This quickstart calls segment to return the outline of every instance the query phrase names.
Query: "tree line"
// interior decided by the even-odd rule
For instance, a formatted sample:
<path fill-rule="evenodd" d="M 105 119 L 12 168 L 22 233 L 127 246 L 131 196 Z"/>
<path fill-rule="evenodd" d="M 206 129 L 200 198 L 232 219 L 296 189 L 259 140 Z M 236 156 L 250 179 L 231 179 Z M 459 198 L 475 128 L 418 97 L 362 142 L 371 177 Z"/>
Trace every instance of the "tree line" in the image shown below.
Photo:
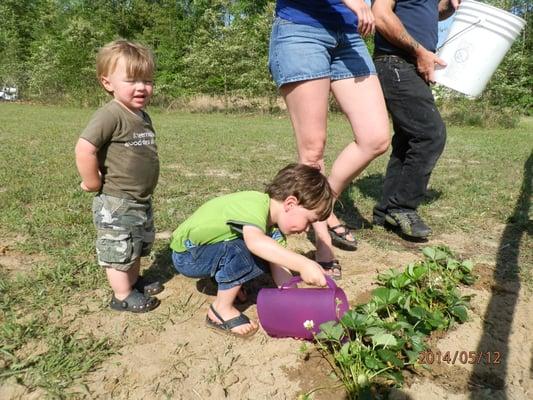
<path fill-rule="evenodd" d="M 160 104 L 167 104 L 178 98 L 201 94 L 217 96 L 273 97 L 277 94 L 267 67 L 269 35 L 275 4 L 275 0 L 1 0 L 0 5 L 0 85 L 18 86 L 21 98 L 49 102 L 94 105 L 105 99 L 105 93 L 98 89 L 94 64 L 96 50 L 105 43 L 120 37 L 139 41 L 151 47 L 157 60 L 156 93 L 154 100 Z M 533 80 L 532 72 L 531 6 L 527 0 L 490 0 L 491 3 L 519 14 L 527 20 L 527 29 L 515 43 L 496 74 L 484 96 L 492 105 L 519 109 L 523 113 L 531 113 Z M 372 37 L 366 41 L 372 48 Z"/>

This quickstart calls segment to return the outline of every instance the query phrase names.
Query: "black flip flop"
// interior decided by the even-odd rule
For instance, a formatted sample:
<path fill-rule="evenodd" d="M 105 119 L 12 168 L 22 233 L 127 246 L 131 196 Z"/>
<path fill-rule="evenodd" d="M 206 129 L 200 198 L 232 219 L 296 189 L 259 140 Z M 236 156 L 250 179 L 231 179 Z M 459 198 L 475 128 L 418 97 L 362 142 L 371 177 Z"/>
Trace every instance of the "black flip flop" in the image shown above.
<path fill-rule="evenodd" d="M 341 224 L 331 227 L 328 226 L 328 231 L 332 240 L 332 243 L 336 246 L 345 250 L 357 250 L 357 242 L 354 236 L 353 241 L 346 238 L 350 233 L 353 237 L 354 235 L 352 231 L 348 227 L 346 224 Z M 344 229 L 341 234 L 335 230 L 340 228 Z"/>
<path fill-rule="evenodd" d="M 156 308 L 160 303 L 159 299 L 152 297 L 148 297 L 141 293 L 137 289 L 133 289 L 131 293 L 123 300 L 118 300 L 113 294 L 113 296 L 110 302 L 110 308 L 114 310 L 121 311 L 127 311 L 135 313 L 142 313 L 150 311 Z"/>
<path fill-rule="evenodd" d="M 330 272 L 329 276 L 333 279 L 338 281 L 342 279 L 342 269 L 340 264 L 338 260 L 334 258 L 334 260 L 327 262 L 320 262 L 322 261 L 317 262 L 323 269 L 329 272 Z"/>
<path fill-rule="evenodd" d="M 226 321 L 221 317 L 211 303 L 210 308 L 214 314 L 222 323 L 218 323 L 213 321 L 206 315 L 206 324 L 209 328 L 229 334 L 233 336 L 244 338 L 250 337 L 256 333 L 257 329 L 247 334 L 239 334 L 230 330 L 233 328 L 250 323 L 250 319 L 246 315 L 242 313 L 238 316 L 230 319 Z"/>
<path fill-rule="evenodd" d="M 151 296 L 161 293 L 164 289 L 164 286 L 158 281 L 151 282 L 142 276 L 140 276 L 133 286 L 133 288 L 146 295 Z"/>

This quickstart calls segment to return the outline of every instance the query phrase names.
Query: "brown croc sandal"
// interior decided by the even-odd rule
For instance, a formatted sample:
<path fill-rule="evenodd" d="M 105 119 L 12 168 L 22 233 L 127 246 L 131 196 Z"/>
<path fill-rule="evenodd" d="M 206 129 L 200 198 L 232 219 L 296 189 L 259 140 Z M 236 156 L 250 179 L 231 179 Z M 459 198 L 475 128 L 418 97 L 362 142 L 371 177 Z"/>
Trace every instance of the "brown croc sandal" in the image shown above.
<path fill-rule="evenodd" d="M 137 280 L 133 286 L 133 288 L 144 294 L 148 296 L 152 296 L 161 293 L 164 289 L 164 285 L 158 281 L 150 281 L 143 277 L 144 276 L 139 276 L 138 280 Z"/>
<path fill-rule="evenodd" d="M 160 303 L 159 299 L 152 297 L 148 297 L 138 291 L 138 290 L 134 289 L 124 300 L 118 300 L 113 294 L 110 304 L 110 308 L 114 310 L 121 311 L 127 311 L 135 313 L 142 313 L 150 311 L 156 308 Z"/>
<path fill-rule="evenodd" d="M 352 251 L 357 249 L 357 242 L 354 236 L 353 240 L 348 240 L 347 236 L 351 234 L 353 237 L 354 235 L 353 231 L 349 229 L 349 227 L 345 224 L 341 224 L 331 227 L 328 226 L 328 231 L 332 240 L 332 243 L 338 247 L 345 250 L 352 250 Z M 342 232 L 338 232 L 339 229 L 342 229 Z"/>
<path fill-rule="evenodd" d="M 341 280 L 342 278 L 342 269 L 340 264 L 338 260 L 334 258 L 334 260 L 327 262 L 317 262 L 327 273 L 332 279 L 337 280 Z"/>

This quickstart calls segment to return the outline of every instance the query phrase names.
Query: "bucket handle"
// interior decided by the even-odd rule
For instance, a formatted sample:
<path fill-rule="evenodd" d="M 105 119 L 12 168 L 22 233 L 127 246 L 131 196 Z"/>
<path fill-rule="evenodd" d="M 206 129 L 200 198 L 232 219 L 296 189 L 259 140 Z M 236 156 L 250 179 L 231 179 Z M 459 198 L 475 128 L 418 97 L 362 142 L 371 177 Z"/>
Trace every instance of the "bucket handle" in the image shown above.
<path fill-rule="evenodd" d="M 298 283 L 303 282 L 303 279 L 299 276 L 294 276 L 294 277 L 282 284 L 279 289 L 281 290 L 290 288 L 294 288 L 297 284 Z M 338 288 L 336 284 L 330 277 L 326 276 L 325 276 L 327 284 L 329 288 L 334 290 Z"/>
<path fill-rule="evenodd" d="M 468 26 L 455 34 L 449 38 L 448 38 L 435 50 L 438 51 L 444 47 L 447 43 L 454 39 L 458 36 L 483 22 L 483 19 L 481 18 L 480 17 L 477 21 L 472 23 Z"/>

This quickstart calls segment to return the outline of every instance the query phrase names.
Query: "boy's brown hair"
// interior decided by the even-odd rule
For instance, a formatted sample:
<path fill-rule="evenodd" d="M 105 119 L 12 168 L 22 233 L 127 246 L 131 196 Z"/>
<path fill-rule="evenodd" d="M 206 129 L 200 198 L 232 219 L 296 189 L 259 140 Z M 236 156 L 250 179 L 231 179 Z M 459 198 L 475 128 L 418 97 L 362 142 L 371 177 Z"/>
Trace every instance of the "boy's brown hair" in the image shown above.
<path fill-rule="evenodd" d="M 321 173 L 319 168 L 303 164 L 290 164 L 279 171 L 271 183 L 267 185 L 265 191 L 271 198 L 282 202 L 288 197 L 292 195 L 298 200 L 299 205 L 309 210 L 316 210 L 318 217 L 320 221 L 325 220 L 331 214 L 335 198 L 335 194 L 331 188 L 325 176 Z"/>
<path fill-rule="evenodd" d="M 145 80 L 152 80 L 155 68 L 155 64 L 152 52 L 146 47 L 136 42 L 120 39 L 107 44 L 99 50 L 96 59 L 96 70 L 99 81 L 102 76 L 107 76 L 114 72 L 119 59 L 123 57 L 125 61 L 127 74 L 129 78 L 137 79 L 138 78 Z"/>

